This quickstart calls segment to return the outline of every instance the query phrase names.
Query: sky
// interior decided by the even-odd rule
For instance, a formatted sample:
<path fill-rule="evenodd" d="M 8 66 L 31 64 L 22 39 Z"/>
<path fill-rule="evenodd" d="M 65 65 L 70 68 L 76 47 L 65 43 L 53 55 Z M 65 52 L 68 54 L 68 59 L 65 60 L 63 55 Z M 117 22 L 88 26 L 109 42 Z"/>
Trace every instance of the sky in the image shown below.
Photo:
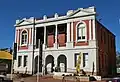
<path fill-rule="evenodd" d="M 73 10 L 80 8 L 88 7 L 91 6 L 95 6 L 98 14 L 98 19 L 102 19 L 101 21 L 104 26 L 105 26 L 112 32 L 116 35 L 116 51 L 120 51 L 120 25 L 119 21 L 120 17 L 120 0 L 0 0 L 0 48 L 6 48 L 12 47 L 12 45 L 14 41 L 15 29 L 14 24 L 15 26 L 15 21 L 18 19 L 33 17 L 42 17 L 44 15 L 50 16 L 55 14 L 56 13 L 61 14 L 65 14 L 67 11 L 72 9 Z"/>

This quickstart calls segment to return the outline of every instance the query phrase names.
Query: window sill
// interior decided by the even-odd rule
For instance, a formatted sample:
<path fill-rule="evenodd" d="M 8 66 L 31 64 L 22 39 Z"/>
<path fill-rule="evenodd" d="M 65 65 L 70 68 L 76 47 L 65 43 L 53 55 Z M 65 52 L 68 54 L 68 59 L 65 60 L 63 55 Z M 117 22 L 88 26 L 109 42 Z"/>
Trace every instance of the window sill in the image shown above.
<path fill-rule="evenodd" d="M 87 40 L 78 40 L 75 42 L 87 42 Z"/>
<path fill-rule="evenodd" d="M 88 69 L 88 66 L 84 66 L 83 69 Z"/>
<path fill-rule="evenodd" d="M 26 68 L 27 68 L 27 64 L 26 66 L 23 67 Z"/>
<path fill-rule="evenodd" d="M 18 66 L 18 68 L 21 68 L 23 66 Z"/>
<path fill-rule="evenodd" d="M 27 46 L 27 44 L 22 44 L 19 46 Z"/>

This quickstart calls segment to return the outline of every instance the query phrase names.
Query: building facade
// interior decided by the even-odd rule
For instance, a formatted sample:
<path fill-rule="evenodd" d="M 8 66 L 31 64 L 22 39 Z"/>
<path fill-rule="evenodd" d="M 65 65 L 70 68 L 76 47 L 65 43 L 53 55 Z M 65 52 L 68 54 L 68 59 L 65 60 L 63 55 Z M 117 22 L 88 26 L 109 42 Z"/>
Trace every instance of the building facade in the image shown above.
<path fill-rule="evenodd" d="M 15 35 L 15 43 L 17 43 L 17 53 L 16 60 L 14 60 L 14 72 L 33 74 L 37 73 L 38 60 L 38 56 L 40 56 L 40 70 L 39 68 L 40 73 L 45 73 L 46 70 L 48 74 L 49 73 L 52 73 L 55 66 L 56 67 L 60 67 L 60 71 L 63 72 L 75 72 L 76 70 L 76 62 L 80 52 L 84 54 L 83 55 L 81 59 L 81 63 L 80 67 L 88 74 L 91 74 L 94 69 L 94 74 L 103 76 L 115 74 L 116 70 L 112 70 L 116 68 L 115 59 L 115 35 L 113 34 L 100 23 L 96 18 L 96 11 L 94 7 L 90 7 L 86 8 L 79 8 L 76 10 L 70 10 L 63 16 L 57 14 L 57 13 L 52 17 L 48 17 L 45 15 L 41 18 L 36 18 L 32 17 L 28 19 L 24 18 L 21 20 L 16 20 L 15 28 L 16 26 Z M 41 42 L 39 45 L 39 38 Z"/>

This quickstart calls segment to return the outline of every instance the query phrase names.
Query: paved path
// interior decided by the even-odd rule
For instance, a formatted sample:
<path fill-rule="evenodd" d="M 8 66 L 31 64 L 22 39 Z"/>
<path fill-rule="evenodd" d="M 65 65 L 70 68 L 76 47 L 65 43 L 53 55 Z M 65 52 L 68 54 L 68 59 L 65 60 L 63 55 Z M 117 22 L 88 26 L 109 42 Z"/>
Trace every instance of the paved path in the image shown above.
<path fill-rule="evenodd" d="M 43 77 L 39 77 L 39 82 L 66 82 L 58 79 L 53 79 L 52 76 L 41 76 Z M 21 82 L 19 81 L 24 80 L 24 82 L 37 82 L 37 77 L 36 76 L 32 76 L 30 77 L 19 79 L 14 80 L 13 82 Z M 74 82 L 72 81 L 65 81 L 68 82 Z"/>
<path fill-rule="evenodd" d="M 83 81 L 70 81 L 70 80 L 66 80 L 66 81 L 63 80 L 60 80 L 60 79 L 53 79 L 53 77 L 52 76 L 42 76 L 42 77 L 39 77 L 39 82 L 83 82 Z M 36 76 L 30 76 L 30 77 L 22 78 L 22 79 L 16 79 L 13 82 L 37 82 L 37 77 Z M 91 81 L 91 82 L 107 82 L 107 81 Z M 23 80 L 23 81 L 20 81 Z M 85 82 L 85 81 L 84 81 Z"/>

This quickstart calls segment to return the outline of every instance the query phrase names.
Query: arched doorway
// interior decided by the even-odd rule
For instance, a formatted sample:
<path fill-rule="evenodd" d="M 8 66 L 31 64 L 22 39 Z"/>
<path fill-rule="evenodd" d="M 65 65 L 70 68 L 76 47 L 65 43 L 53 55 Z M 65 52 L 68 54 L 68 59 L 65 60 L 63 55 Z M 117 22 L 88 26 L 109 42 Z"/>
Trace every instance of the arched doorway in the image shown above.
<path fill-rule="evenodd" d="M 35 68 L 34 73 L 37 73 L 38 71 L 38 56 L 36 56 L 35 59 Z M 39 72 L 42 72 L 42 62 L 43 61 L 39 60 Z M 39 59 L 40 59 L 40 58 L 39 57 Z"/>
<path fill-rule="evenodd" d="M 65 55 L 59 55 L 59 57 L 57 59 L 57 66 L 60 67 L 60 71 L 63 72 L 67 72 L 67 59 Z"/>
<path fill-rule="evenodd" d="M 48 55 L 46 58 L 45 63 L 45 74 L 53 72 L 54 62 L 54 57 L 52 55 Z"/>

